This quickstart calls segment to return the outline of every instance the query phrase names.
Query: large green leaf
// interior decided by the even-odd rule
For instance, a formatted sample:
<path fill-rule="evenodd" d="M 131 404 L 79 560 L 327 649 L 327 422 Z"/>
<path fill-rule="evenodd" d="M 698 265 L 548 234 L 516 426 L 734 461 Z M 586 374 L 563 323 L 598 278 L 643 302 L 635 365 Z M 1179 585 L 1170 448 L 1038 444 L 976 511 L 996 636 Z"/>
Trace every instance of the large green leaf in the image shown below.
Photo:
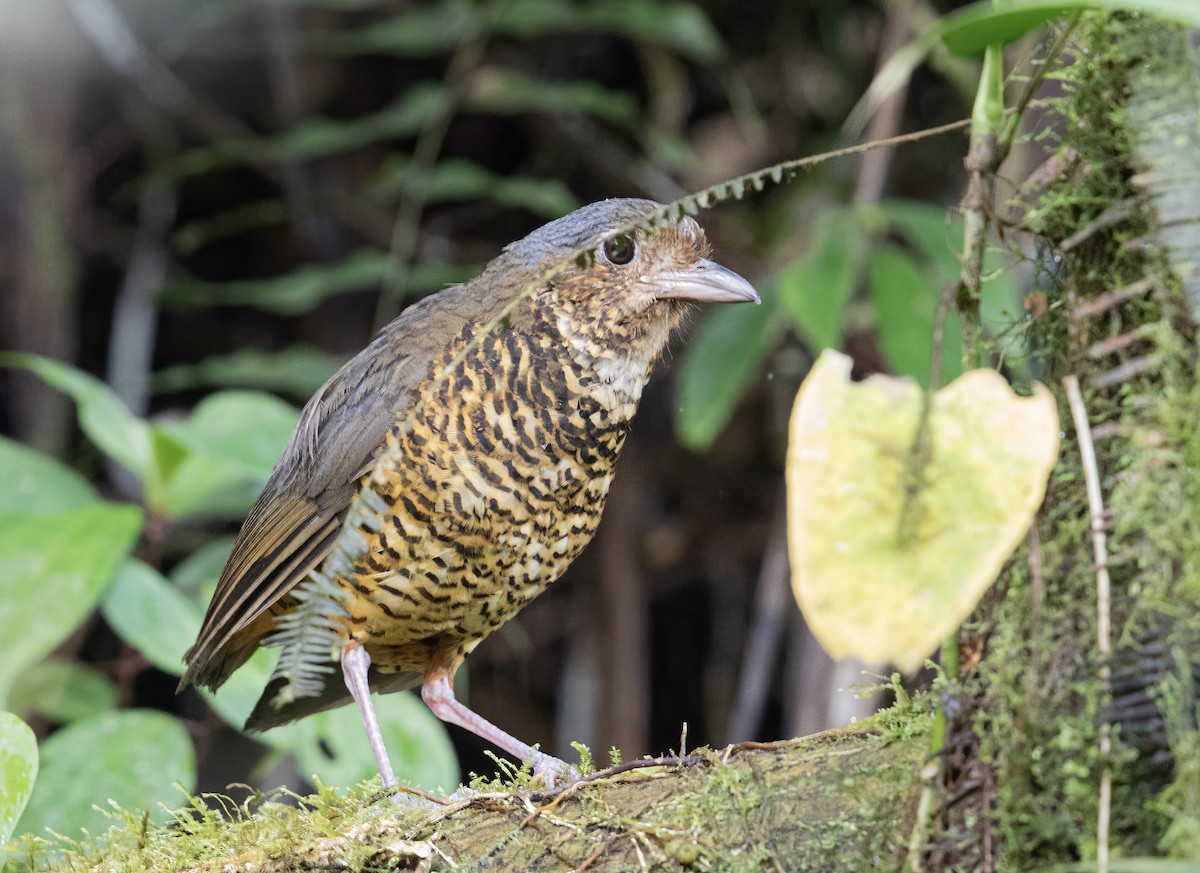
<path fill-rule="evenodd" d="M 893 663 L 906 672 L 915 670 L 973 609 L 1024 536 L 1045 493 L 1047 479 L 1057 458 L 1059 429 L 1054 398 L 1044 386 L 1035 384 L 1032 397 L 1021 397 L 992 369 L 973 370 L 926 399 L 913 380 L 877 375 L 858 383 L 850 381 L 851 358 L 827 350 L 813 367 L 799 391 L 790 421 L 787 472 L 789 554 L 794 592 L 809 628 L 833 658 L 854 656 L 868 663 Z M 913 450 L 923 412 L 928 442 L 927 453 Z"/>
<path fill-rule="evenodd" d="M 857 217 L 849 210 L 835 210 L 821 218 L 820 229 L 809 250 L 800 258 L 782 270 L 778 278 L 778 291 L 781 306 L 788 312 L 805 338 L 818 350 L 829 347 L 837 348 L 840 344 L 843 310 L 853 290 L 858 273 L 860 254 L 865 234 Z"/>
<path fill-rule="evenodd" d="M 962 55 L 980 54 L 990 44 L 1010 44 L 1034 29 L 1072 12 L 1089 9 L 1106 9 L 1114 11 L 1139 11 L 1200 26 L 1200 4 L 1193 0 L 998 0 L 983 0 L 945 17 L 937 27 L 941 39 L 952 52 Z"/>
<path fill-rule="evenodd" d="M 387 54 L 405 57 L 423 57 L 449 51 L 465 39 L 477 25 L 478 12 L 471 3 L 455 2 L 439 2 L 427 8 L 410 8 L 399 14 L 385 16 L 382 20 L 357 28 L 332 30 L 326 29 L 304 35 L 301 39 L 302 46 L 311 51 L 343 55 L 374 54 Z"/>
<path fill-rule="evenodd" d="M 431 790 L 453 790 L 459 784 L 459 770 L 455 754 L 443 724 L 412 693 L 401 692 L 373 697 L 385 743 L 398 779 Z M 291 739 L 290 750 L 296 754 L 300 772 L 306 776 L 315 775 L 331 785 L 351 785 L 377 775 L 377 770 L 357 708 L 348 706 L 311 716 L 295 726 L 297 730 Z M 333 676 L 330 681 L 341 681 L 341 676 Z"/>
<path fill-rule="evenodd" d="M 676 419 L 676 434 L 681 443 L 695 451 L 704 451 L 712 444 L 731 416 L 747 384 L 758 370 L 764 356 L 780 333 L 784 323 L 777 317 L 779 295 L 769 288 L 762 294 L 763 304 L 722 307 L 708 314 L 689 344 L 680 368 L 678 396 L 679 410 Z"/>
<path fill-rule="evenodd" d="M 138 650 L 152 665 L 169 674 L 179 676 L 183 670 L 183 655 L 200 630 L 202 617 L 192 603 L 155 570 L 141 561 L 128 560 L 119 568 L 107 590 L 101 605 L 105 620 L 124 641 Z"/>
<path fill-rule="evenodd" d="M 961 249 L 963 241 L 963 224 L 959 216 L 943 207 L 907 200 L 890 200 L 881 204 L 880 208 L 891 234 L 903 242 L 903 249 L 926 277 L 928 301 L 919 305 L 926 326 L 914 326 L 915 330 L 929 329 L 926 344 L 932 343 L 932 315 L 936 306 L 936 296 L 947 283 L 958 281 L 961 271 Z M 1012 271 L 1005 268 L 1004 252 L 997 248 L 990 248 L 985 252 L 980 304 L 982 321 L 990 337 L 1001 338 L 996 349 L 1007 367 L 1021 371 L 1026 350 L 1025 334 L 1012 328 L 1023 319 Z M 952 339 L 959 329 L 955 315 L 951 313 L 947 320 Z M 956 349 L 948 349 L 947 356 L 959 354 Z M 955 367 L 947 371 L 947 378 L 959 369 Z M 919 336 L 907 338 L 917 342 Z"/>
<path fill-rule="evenodd" d="M 171 518 L 240 515 L 249 509 L 278 460 L 297 421 L 298 410 L 273 395 L 246 391 L 224 391 L 211 395 L 200 403 L 186 420 L 160 424 L 155 429 L 183 448 L 183 454 L 165 478 L 161 509 Z"/>
<path fill-rule="evenodd" d="M 890 231 L 899 237 L 908 249 L 919 255 L 935 269 L 937 280 L 952 280 L 959 275 L 961 267 L 960 254 L 964 236 L 962 219 L 956 212 L 945 207 L 909 200 L 892 199 L 880 204 L 879 209 Z"/>
<path fill-rule="evenodd" d="M 12 833 L 32 793 L 38 772 L 38 749 L 34 733 L 22 720 L 12 713 L 0 711 L 0 844 L 4 844 Z M 3 866 L 3 858 L 0 854 L 0 866 Z"/>
<path fill-rule="evenodd" d="M 933 334 L 940 287 L 907 253 L 892 245 L 876 247 L 871 253 L 867 271 L 869 296 L 877 315 L 876 332 L 885 355 L 896 373 L 914 378 L 924 387 L 929 383 Z M 948 381 L 961 373 L 961 329 L 956 315 L 951 312 L 946 318 L 944 339 L 943 380 Z"/>
<path fill-rule="evenodd" d="M 268 164 L 307 159 L 360 149 L 373 143 L 409 137 L 419 133 L 442 109 L 445 93 L 443 84 L 434 82 L 408 88 L 400 98 L 375 113 L 350 119 L 308 118 L 274 138 L 248 139 L 193 149 L 173 161 L 162 164 L 153 174 L 154 181 L 173 182 L 243 163 Z M 636 98 L 627 92 L 608 89 L 591 81 L 549 82 L 535 79 L 512 68 L 486 69 L 472 79 L 461 108 L 472 112 L 506 115 L 541 112 L 581 112 L 633 129 L 639 114 Z"/>
<path fill-rule="evenodd" d="M 232 551 L 235 538 L 230 536 L 211 539 L 195 549 L 173 567 L 169 575 L 172 585 L 182 591 L 201 609 L 206 606 L 222 571 Z"/>
<path fill-rule="evenodd" d="M 154 182 L 176 181 L 211 172 L 224 167 L 247 163 L 275 163 L 313 158 L 356 149 L 380 140 L 406 137 L 418 133 L 438 111 L 444 92 L 441 83 L 426 83 L 408 89 L 394 102 L 374 113 L 345 120 L 323 117 L 306 118 L 278 136 L 226 141 L 219 144 L 192 149 L 172 161 L 163 162 L 151 175 Z"/>
<path fill-rule="evenodd" d="M 848 135 L 857 136 L 864 128 L 867 121 L 883 103 L 909 80 L 913 72 L 937 45 L 944 45 L 952 52 L 965 55 L 981 54 L 989 45 L 1009 45 L 1035 28 L 1073 12 L 1090 9 L 1145 12 L 1200 27 L 1200 4 L 1194 0 L 998 0 L 979 0 L 973 4 L 939 19 L 911 42 L 896 52 L 880 70 L 848 118 L 844 129 Z"/>
<path fill-rule="evenodd" d="M 117 690 L 112 681 L 104 674 L 73 661 L 50 659 L 34 665 L 15 680 L 8 700 L 12 709 L 19 714 L 37 713 L 57 722 L 72 722 L 117 708 Z"/>
<path fill-rule="evenodd" d="M 161 426 L 194 452 L 203 452 L 222 458 L 241 468 L 245 474 L 265 479 L 270 474 L 297 422 L 299 410 L 279 398 L 263 392 L 231 390 L 212 394 L 200 402 L 185 421 Z"/>
<path fill-rule="evenodd" d="M 61 362 L 33 355 L 3 352 L 0 356 L 0 366 L 16 366 L 29 370 L 54 387 L 71 397 L 76 402 L 80 426 L 97 447 L 144 482 L 151 474 L 153 465 L 150 434 L 146 423 L 134 415 L 108 386 L 94 377 Z"/>
<path fill-rule="evenodd" d="M 85 619 L 99 600 L 120 561 L 127 555 L 140 529 L 142 514 L 136 507 L 111 504 L 98 504 L 48 517 L 8 517 L 0 528 L 0 703 L 6 699 L 14 678 L 50 652 Z"/>
<path fill-rule="evenodd" d="M 115 804 L 130 811 L 146 810 L 153 822 L 165 823 L 169 816 L 159 804 L 178 805 L 182 802 L 177 784 L 190 792 L 196 779 L 193 745 L 181 722 L 163 713 L 141 710 L 121 710 L 76 722 L 51 735 L 42 745 L 40 774 L 34 792 L 15 832 L 47 837 L 47 829 L 78 840 L 82 828 L 97 836 L 107 831 L 112 823 L 100 810 Z"/>
<path fill-rule="evenodd" d="M 184 653 L 198 634 L 202 619 L 202 608 L 189 599 L 157 571 L 140 561 L 129 560 L 120 567 L 101 604 L 105 620 L 124 641 L 138 650 L 156 668 L 174 676 L 182 675 Z M 203 689 L 202 694 L 218 714 L 230 725 L 240 730 L 269 680 L 276 654 L 273 650 L 259 650 L 241 667 L 231 675 L 216 694 Z M 272 745 L 289 742 L 288 730 L 276 730 L 255 738 Z"/>
<path fill-rule="evenodd" d="M 91 485 L 77 472 L 48 456 L 7 438 L 0 437 L 0 482 L 4 483 L 0 490 L 0 516 L 18 514 L 24 516 L 39 516 L 52 515 L 95 502 L 99 498 Z"/>

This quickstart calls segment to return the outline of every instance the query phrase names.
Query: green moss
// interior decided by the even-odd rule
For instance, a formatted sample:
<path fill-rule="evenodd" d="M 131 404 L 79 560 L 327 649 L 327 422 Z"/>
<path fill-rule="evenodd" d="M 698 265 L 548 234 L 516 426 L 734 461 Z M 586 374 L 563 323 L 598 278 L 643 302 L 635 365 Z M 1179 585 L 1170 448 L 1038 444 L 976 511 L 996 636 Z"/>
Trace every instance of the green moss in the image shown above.
<path fill-rule="evenodd" d="M 703 763 L 687 768 L 659 767 L 602 778 L 560 795 L 492 790 L 446 806 L 427 804 L 412 809 L 377 793 L 370 782 L 342 797 L 327 787 L 304 799 L 282 792 L 235 802 L 220 796 L 195 797 L 168 828 L 152 828 L 138 815 L 118 814 L 115 829 L 104 837 L 104 847 L 76 845 L 54 862 L 43 851 L 31 866 L 41 869 L 87 869 L 102 873 L 130 873 L 152 869 L 239 869 L 265 871 L 304 869 L 452 868 L 452 864 L 563 871 L 577 868 L 592 858 L 595 869 L 622 870 L 648 866 L 662 870 L 752 871 L 786 869 L 853 871 L 897 866 L 911 814 L 915 770 L 924 757 L 927 737 L 895 741 L 874 730 L 847 730 L 763 749 L 702 750 Z"/>
<path fill-rule="evenodd" d="M 1063 374 L 1080 375 L 1097 447 L 1106 505 L 1112 516 L 1109 547 L 1115 669 L 1140 669 L 1148 631 L 1153 631 L 1185 661 L 1200 635 L 1200 476 L 1200 381 L 1196 377 L 1194 337 L 1182 311 L 1181 293 L 1161 254 L 1143 244 L 1154 220 L 1133 182 L 1138 168 L 1126 115 L 1137 67 L 1180 35 L 1162 24 L 1097 14 L 1084 17 L 1076 34 L 1075 56 L 1055 75 L 1064 95 L 1053 106 L 1064 173 L 1025 207 L 1024 225 L 1040 237 L 1049 253 L 1038 265 L 1037 290 L 1046 295 L 1047 312 L 1029 325 L 1031 345 L 1038 350 L 1042 380 L 1056 390 Z M 1096 652 L 1095 575 L 1089 516 L 1078 447 L 1065 403 L 1060 404 L 1065 439 L 1038 524 L 1036 554 L 1027 543 L 1017 555 L 967 632 L 986 640 L 984 660 L 966 680 L 964 699 L 978 701 L 962 725 L 979 736 L 979 758 L 990 766 L 993 796 L 985 806 L 996 833 L 996 869 L 1026 869 L 1093 856 L 1099 783 L 1098 725 L 1106 709 Z M 1179 855 L 1197 848 L 1200 772 L 1193 766 L 1178 767 L 1173 776 L 1155 770 L 1150 751 L 1123 744 L 1120 723 L 1114 755 L 1113 847 L 1116 855 L 1149 855 L 1165 848 Z M 1159 698 L 1176 761 L 1194 758 L 1194 693 L 1165 697 L 1159 682 Z M 1154 290 L 1093 314 L 1079 314 L 1081 305 L 1146 279 Z M 1133 339 L 1123 350 L 1100 351 L 1098 343 L 1121 335 Z M 1121 203 L 1127 208 L 1116 222 L 1097 220 Z"/>

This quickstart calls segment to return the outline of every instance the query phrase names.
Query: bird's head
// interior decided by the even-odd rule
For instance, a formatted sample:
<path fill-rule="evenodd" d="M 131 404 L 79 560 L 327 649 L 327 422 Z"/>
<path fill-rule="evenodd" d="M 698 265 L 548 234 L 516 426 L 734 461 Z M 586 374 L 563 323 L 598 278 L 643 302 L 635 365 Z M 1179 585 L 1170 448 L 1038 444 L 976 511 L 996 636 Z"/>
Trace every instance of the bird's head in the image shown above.
<path fill-rule="evenodd" d="M 711 248 L 700 225 L 691 217 L 681 217 L 648 230 L 624 231 L 630 224 L 643 220 L 661 206 L 651 200 L 615 199 L 594 203 L 546 225 L 508 248 L 506 254 L 520 259 L 525 269 L 542 270 L 581 249 L 593 247 L 594 255 L 568 265 L 541 288 L 533 301 L 541 319 L 554 327 L 578 362 L 595 371 L 607 406 L 636 404 L 653 363 L 694 302 L 759 302 L 758 296 L 746 279 L 710 260 Z"/>

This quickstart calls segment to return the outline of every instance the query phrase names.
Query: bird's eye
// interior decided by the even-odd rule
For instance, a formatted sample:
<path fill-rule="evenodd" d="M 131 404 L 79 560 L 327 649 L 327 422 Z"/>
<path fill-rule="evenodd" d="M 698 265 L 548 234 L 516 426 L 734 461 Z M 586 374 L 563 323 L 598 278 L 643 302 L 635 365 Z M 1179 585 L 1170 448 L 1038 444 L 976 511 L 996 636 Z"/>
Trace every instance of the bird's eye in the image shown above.
<path fill-rule="evenodd" d="M 614 265 L 626 265 L 632 261 L 636 253 L 636 245 L 629 235 L 621 234 L 608 239 L 604 242 L 603 249 L 604 256 Z"/>

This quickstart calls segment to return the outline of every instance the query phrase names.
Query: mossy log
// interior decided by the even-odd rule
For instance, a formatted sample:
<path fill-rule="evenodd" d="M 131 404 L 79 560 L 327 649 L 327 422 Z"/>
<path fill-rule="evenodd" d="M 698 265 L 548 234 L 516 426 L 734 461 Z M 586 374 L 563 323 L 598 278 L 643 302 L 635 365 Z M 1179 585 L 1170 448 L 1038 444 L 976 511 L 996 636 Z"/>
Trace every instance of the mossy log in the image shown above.
<path fill-rule="evenodd" d="M 690 755 L 682 763 L 611 772 L 556 792 L 480 792 L 457 802 L 406 804 L 411 795 L 335 797 L 330 791 L 303 800 L 299 806 L 274 800 L 255 801 L 233 809 L 214 798 L 197 799 L 193 816 L 181 815 L 175 826 L 150 834 L 113 835 L 103 853 L 90 858 L 75 856 L 73 866 L 101 870 L 287 871 L 302 870 L 509 870 L 534 871 L 703 870 L 858 871 L 875 868 L 895 869 L 902 860 L 920 791 L 918 772 L 927 754 L 928 740 L 922 737 L 895 738 L 873 729 L 845 730 L 787 742 L 744 745 Z"/>

